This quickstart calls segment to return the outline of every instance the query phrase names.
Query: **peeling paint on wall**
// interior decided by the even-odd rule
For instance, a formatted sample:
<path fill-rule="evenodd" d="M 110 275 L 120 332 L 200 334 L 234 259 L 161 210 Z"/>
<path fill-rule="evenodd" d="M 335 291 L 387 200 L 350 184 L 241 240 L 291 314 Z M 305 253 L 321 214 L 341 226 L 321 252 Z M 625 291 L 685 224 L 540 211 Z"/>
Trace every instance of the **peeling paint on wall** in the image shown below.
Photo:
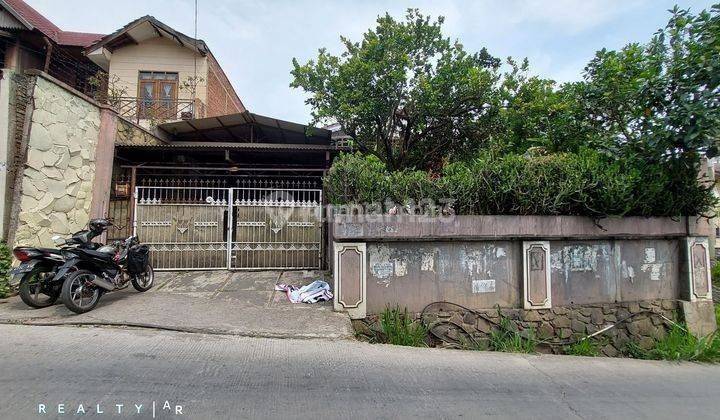
<path fill-rule="evenodd" d="M 394 268 L 395 276 L 398 277 L 402 277 L 406 275 L 407 275 L 407 261 L 403 259 L 395 259 L 394 262 Z"/>
<path fill-rule="evenodd" d="M 646 247 L 644 250 L 644 264 L 641 265 L 641 271 L 646 273 L 649 272 L 650 274 L 650 279 L 654 281 L 659 281 L 662 267 L 662 264 L 656 262 L 656 249 L 653 247 Z"/>
<path fill-rule="evenodd" d="M 645 264 L 654 263 L 656 262 L 656 252 L 655 248 L 651 247 L 646 247 L 644 251 L 645 259 L 644 257 L 644 262 Z"/>
<path fill-rule="evenodd" d="M 650 279 L 654 281 L 660 281 L 661 272 L 662 266 L 662 264 L 658 263 L 655 263 L 651 264 L 645 264 L 641 265 L 641 271 L 644 272 L 649 272 L 650 274 Z"/>
<path fill-rule="evenodd" d="M 376 252 L 369 252 L 369 265 L 371 273 L 375 278 L 380 279 L 377 284 L 382 284 L 387 287 L 389 285 L 390 279 L 394 271 L 394 264 L 390 260 L 390 250 L 388 246 L 384 245 L 380 245 L 376 247 Z"/>
<path fill-rule="evenodd" d="M 492 244 L 487 244 L 478 249 L 469 250 L 465 249 L 461 250 L 460 255 L 460 264 L 470 276 L 476 276 L 487 277 L 492 275 L 492 268 L 499 262 L 498 259 L 506 260 L 506 253 L 504 247 L 497 247 Z"/>
<path fill-rule="evenodd" d="M 495 279 L 487 279 L 485 280 L 472 280 L 472 293 L 495 293 Z"/>
<path fill-rule="evenodd" d="M 421 267 L 421 271 L 430 271 L 434 272 L 434 260 L 435 258 L 434 253 L 424 253 L 422 256 Z"/>
<path fill-rule="evenodd" d="M 551 269 L 563 273 L 564 282 L 568 282 L 572 272 L 592 272 L 596 273 L 596 277 L 601 277 L 597 271 L 599 259 L 605 262 L 609 261 L 610 253 L 609 245 L 601 244 L 585 245 L 581 244 L 575 245 L 568 245 L 559 250 L 552 251 L 551 256 Z"/>
<path fill-rule="evenodd" d="M 633 283 L 635 275 L 633 266 L 628 265 L 624 259 L 621 263 L 621 273 L 623 280 L 627 280 L 631 283 Z"/>

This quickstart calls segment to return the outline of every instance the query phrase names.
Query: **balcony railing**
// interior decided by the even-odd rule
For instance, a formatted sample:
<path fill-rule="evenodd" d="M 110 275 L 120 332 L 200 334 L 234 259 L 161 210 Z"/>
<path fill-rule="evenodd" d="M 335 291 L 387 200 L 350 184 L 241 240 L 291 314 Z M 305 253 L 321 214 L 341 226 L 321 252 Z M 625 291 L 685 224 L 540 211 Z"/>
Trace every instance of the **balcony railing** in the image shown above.
<path fill-rule="evenodd" d="M 142 120 L 148 120 L 158 124 L 164 122 L 197 118 L 201 118 L 205 116 L 205 107 L 201 100 L 183 99 L 173 100 L 151 99 L 146 99 L 135 97 L 118 97 L 108 99 L 109 104 L 117 110 L 120 115 L 138 123 Z"/>

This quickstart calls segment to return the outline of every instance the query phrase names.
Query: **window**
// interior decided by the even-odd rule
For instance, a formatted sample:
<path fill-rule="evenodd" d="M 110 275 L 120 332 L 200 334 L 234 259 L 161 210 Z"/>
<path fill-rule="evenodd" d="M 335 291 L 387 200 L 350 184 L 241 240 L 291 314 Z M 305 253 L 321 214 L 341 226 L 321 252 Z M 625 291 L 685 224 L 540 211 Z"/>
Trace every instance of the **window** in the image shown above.
<path fill-rule="evenodd" d="M 139 105 L 141 118 L 175 119 L 177 111 L 178 73 L 174 72 L 160 72 L 140 71 L 139 76 L 138 88 L 139 90 Z"/>

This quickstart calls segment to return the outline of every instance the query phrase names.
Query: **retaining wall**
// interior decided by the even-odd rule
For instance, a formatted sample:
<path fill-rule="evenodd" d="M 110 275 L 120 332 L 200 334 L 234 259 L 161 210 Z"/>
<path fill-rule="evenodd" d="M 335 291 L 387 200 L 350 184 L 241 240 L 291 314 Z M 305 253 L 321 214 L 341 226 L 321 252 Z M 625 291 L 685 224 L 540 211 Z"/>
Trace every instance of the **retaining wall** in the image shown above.
<path fill-rule="evenodd" d="M 364 218 L 360 216 L 336 216 L 331 227 L 334 254 L 335 310 L 346 311 L 354 318 L 380 313 L 388 306 L 406 307 L 410 312 L 420 312 L 428 304 L 439 301 L 453 302 L 475 310 L 496 308 L 539 310 L 573 306 L 593 307 L 597 305 L 664 300 L 707 301 L 711 299 L 709 251 L 708 237 L 712 230 L 707 220 L 698 218 L 622 218 L 597 220 L 571 216 L 457 216 L 453 218 L 436 218 L 402 215 Z"/>

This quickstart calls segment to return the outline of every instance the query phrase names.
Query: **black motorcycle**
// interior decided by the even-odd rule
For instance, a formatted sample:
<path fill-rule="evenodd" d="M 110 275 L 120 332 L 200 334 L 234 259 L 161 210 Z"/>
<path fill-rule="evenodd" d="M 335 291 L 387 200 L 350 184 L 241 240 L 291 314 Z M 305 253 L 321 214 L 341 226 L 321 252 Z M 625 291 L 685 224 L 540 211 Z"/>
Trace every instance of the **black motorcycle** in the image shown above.
<path fill-rule="evenodd" d="M 53 305 L 59 297 L 62 287 L 63 277 L 56 276 L 58 269 L 66 261 L 62 251 L 73 249 L 97 249 L 103 245 L 91 241 L 105 232 L 111 223 L 105 219 L 92 219 L 88 225 L 88 229 L 76 232 L 68 240 L 57 235 L 52 239 L 61 249 L 26 247 L 17 247 L 13 249 L 13 255 L 20 261 L 20 265 L 9 272 L 11 286 L 18 286 L 20 296 L 23 302 L 33 308 L 43 308 Z"/>
<path fill-rule="evenodd" d="M 67 308 L 78 314 L 88 312 L 96 306 L 101 296 L 106 293 L 126 288 L 130 282 L 137 291 L 144 292 L 153 287 L 154 273 L 149 261 L 149 249 L 147 245 L 141 245 L 136 236 L 132 236 L 123 241 L 104 246 L 94 250 L 79 248 L 63 251 L 66 261 L 58 271 L 56 277 L 66 277 L 62 287 L 61 294 L 62 299 Z"/>

